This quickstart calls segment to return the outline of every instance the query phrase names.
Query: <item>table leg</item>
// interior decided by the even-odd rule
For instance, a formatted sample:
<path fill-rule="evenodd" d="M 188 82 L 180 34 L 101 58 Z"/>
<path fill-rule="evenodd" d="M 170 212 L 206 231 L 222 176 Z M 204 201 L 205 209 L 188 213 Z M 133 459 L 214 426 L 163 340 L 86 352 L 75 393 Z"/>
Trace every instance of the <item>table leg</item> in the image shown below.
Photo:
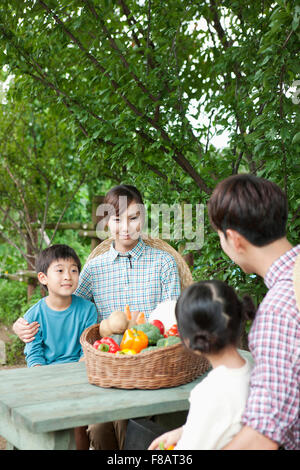
<path fill-rule="evenodd" d="M 9 442 L 7 442 L 6 445 L 6 450 L 17 450 L 17 449 L 14 445 Z"/>
<path fill-rule="evenodd" d="M 47 433 L 52 436 L 52 449 L 50 450 L 76 450 L 76 446 L 74 433 L 74 429 L 65 429 L 67 430 L 58 431 L 51 433 Z"/>
<path fill-rule="evenodd" d="M 19 449 L 22 450 L 74 450 L 76 449 L 74 433 L 74 429 L 68 429 L 43 433 L 33 433 L 26 428 L 22 422 L 15 423 L 8 414 L 2 414 L 0 417 L 0 434 L 7 442 L 7 450 Z"/>

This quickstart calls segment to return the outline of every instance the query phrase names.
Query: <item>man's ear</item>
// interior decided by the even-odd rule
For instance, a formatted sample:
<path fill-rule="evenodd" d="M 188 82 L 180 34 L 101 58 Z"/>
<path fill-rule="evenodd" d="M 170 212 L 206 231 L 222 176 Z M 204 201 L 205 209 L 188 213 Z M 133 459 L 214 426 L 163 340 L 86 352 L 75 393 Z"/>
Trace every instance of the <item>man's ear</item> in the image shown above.
<path fill-rule="evenodd" d="M 239 253 L 245 251 L 246 246 L 248 242 L 245 238 L 245 237 L 235 230 L 231 229 L 227 229 L 226 232 L 227 241 L 232 244 L 236 252 Z"/>
<path fill-rule="evenodd" d="M 47 275 L 42 272 L 39 272 L 37 275 L 38 279 L 41 284 L 46 286 L 48 282 L 47 277 Z"/>

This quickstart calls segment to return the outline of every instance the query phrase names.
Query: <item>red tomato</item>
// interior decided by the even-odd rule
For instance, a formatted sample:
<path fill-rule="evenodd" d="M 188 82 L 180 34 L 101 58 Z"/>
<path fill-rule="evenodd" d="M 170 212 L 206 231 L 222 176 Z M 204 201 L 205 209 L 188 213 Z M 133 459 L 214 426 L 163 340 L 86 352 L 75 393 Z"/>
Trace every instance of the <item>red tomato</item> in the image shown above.
<path fill-rule="evenodd" d="M 98 348 L 101 344 L 101 340 L 99 340 L 101 339 L 97 340 L 93 343 L 93 347 L 96 349 L 98 349 Z"/>
<path fill-rule="evenodd" d="M 170 336 L 179 336 L 179 334 L 177 324 L 175 324 L 167 331 L 167 335 Z"/>
<path fill-rule="evenodd" d="M 159 328 L 161 334 L 164 335 L 165 328 L 164 327 L 163 323 L 159 320 L 154 320 L 150 323 Z"/>

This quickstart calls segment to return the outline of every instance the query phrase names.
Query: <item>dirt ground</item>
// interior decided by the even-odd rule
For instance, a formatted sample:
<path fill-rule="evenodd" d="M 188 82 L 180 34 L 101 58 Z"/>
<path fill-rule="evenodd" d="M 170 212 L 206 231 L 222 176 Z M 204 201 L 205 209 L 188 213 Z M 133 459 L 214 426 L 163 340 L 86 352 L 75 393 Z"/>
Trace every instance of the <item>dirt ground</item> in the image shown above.
<path fill-rule="evenodd" d="M 1 324 L 0 325 L 0 340 L 1 340 L 5 342 L 10 342 L 11 340 L 10 336 L 9 335 L 13 333 L 11 328 L 8 327 Z M 0 370 L 12 369 L 15 368 L 26 367 L 26 365 L 25 361 L 21 361 L 17 364 L 13 365 L 4 365 L 0 364 Z M 1 436 L 0 437 L 0 451 L 6 449 L 6 443 L 5 439 Z"/>

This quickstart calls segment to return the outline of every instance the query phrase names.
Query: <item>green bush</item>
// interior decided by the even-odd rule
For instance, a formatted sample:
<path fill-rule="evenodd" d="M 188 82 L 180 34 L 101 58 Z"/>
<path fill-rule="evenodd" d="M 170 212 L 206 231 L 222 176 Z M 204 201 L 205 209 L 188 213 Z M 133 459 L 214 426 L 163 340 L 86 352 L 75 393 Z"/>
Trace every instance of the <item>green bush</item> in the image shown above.
<path fill-rule="evenodd" d="M 1 295 L 0 296 L 0 322 L 7 326 L 11 326 L 14 321 L 21 315 L 22 309 L 24 305 L 27 301 L 27 287 L 26 283 L 20 282 L 1 279 L 0 282 Z"/>
<path fill-rule="evenodd" d="M 25 346 L 23 342 L 15 335 L 10 335 L 11 342 L 7 343 L 6 344 L 6 352 L 7 364 L 10 365 L 14 365 L 24 360 L 24 348 Z"/>

